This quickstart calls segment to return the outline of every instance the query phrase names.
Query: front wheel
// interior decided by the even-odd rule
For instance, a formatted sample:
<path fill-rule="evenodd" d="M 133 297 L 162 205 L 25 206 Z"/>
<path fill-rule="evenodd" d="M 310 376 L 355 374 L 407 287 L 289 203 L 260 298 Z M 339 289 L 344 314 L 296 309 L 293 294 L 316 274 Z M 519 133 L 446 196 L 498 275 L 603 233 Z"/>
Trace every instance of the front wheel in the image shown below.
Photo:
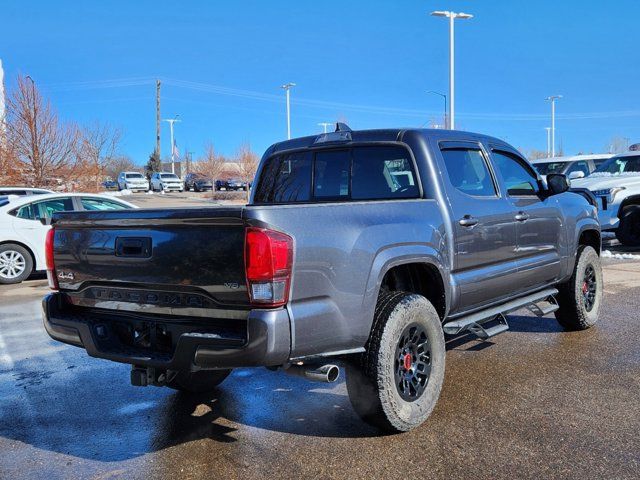
<path fill-rule="evenodd" d="M 620 223 L 619 227 L 615 232 L 616 237 L 621 244 L 625 246 L 640 246 L 640 208 L 637 206 L 629 206 L 624 208 L 620 216 Z"/>
<path fill-rule="evenodd" d="M 191 393 L 202 393 L 210 391 L 223 382 L 228 377 L 232 370 L 230 369 L 222 370 L 202 370 L 194 372 L 179 372 L 169 381 L 167 381 L 166 386 L 178 390 Z"/>
<path fill-rule="evenodd" d="M 556 319 L 565 330 L 583 330 L 591 327 L 597 322 L 602 298 L 603 286 L 603 279 L 600 258 L 592 247 L 586 246 L 579 249 L 572 277 L 566 282 L 558 286 L 559 293 L 557 297 L 559 308 L 555 313 Z"/>
<path fill-rule="evenodd" d="M 365 422 L 387 431 L 398 432 L 408 431 L 422 424 L 429 416 L 436 404 L 443 384 L 445 368 L 445 341 L 440 319 L 433 305 L 423 296 L 402 292 L 382 292 L 377 302 L 372 329 L 365 351 L 348 364 L 346 370 L 346 381 L 349 398 L 356 412 Z"/>

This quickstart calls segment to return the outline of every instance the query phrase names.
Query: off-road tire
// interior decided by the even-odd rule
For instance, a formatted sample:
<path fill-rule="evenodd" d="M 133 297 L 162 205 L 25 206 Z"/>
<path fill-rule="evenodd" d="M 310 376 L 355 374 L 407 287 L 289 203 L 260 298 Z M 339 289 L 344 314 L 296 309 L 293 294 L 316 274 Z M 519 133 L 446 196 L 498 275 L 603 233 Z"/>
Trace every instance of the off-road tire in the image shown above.
<path fill-rule="evenodd" d="M 594 249 L 589 246 L 581 246 L 578 251 L 573 273 L 568 281 L 558 286 L 559 293 L 557 297 L 559 308 L 555 313 L 556 319 L 565 330 L 585 330 L 597 323 L 600 305 L 602 301 L 603 281 L 600 258 Z M 583 290 L 585 283 L 585 274 L 590 266 L 593 270 L 595 281 L 595 290 L 593 302 L 590 311 Z"/>
<path fill-rule="evenodd" d="M 443 384 L 445 368 L 445 341 L 440 319 L 435 309 L 427 299 L 420 295 L 403 292 L 381 292 L 377 302 L 372 329 L 365 347 L 366 351 L 352 359 L 346 366 L 346 382 L 349 398 L 355 410 L 364 421 L 380 429 L 391 432 L 401 432 L 408 431 L 420 425 L 428 418 L 436 404 Z M 397 350 L 400 339 L 411 325 L 419 325 L 429 342 L 430 356 L 430 373 L 422 394 L 410 402 L 401 397 L 400 388 L 396 383 Z"/>
<path fill-rule="evenodd" d="M 165 384 L 170 388 L 189 393 L 200 393 L 212 391 L 226 379 L 232 371 L 231 369 L 226 369 L 222 370 L 202 370 L 195 372 L 179 372 L 169 381 Z"/>
<path fill-rule="evenodd" d="M 620 224 L 618 228 L 615 232 L 615 236 L 622 245 L 627 246 L 640 246 L 640 208 L 637 206 L 633 206 L 624 208 L 620 216 Z"/>
<path fill-rule="evenodd" d="M 8 278 L 5 276 L 0 275 L 0 284 L 15 284 L 20 283 L 28 278 L 31 274 L 33 270 L 33 259 L 28 251 L 20 245 L 7 243 L 0 245 L 0 255 L 5 254 L 5 256 L 18 256 L 22 258 L 20 265 L 24 265 L 24 270 L 18 275 L 12 278 Z M 2 268 L 1 264 L 0 268 Z"/>

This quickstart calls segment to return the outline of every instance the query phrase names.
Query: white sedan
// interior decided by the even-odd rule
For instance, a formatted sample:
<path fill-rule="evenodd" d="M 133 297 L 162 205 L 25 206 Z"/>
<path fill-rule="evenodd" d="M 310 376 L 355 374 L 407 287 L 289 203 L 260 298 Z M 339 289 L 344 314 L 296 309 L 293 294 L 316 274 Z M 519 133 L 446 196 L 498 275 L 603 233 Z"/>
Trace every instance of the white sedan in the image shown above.
<path fill-rule="evenodd" d="M 0 284 L 20 283 L 28 277 L 33 271 L 41 271 L 46 269 L 44 247 L 46 233 L 51 227 L 42 223 L 41 219 L 50 218 L 54 212 L 78 210 L 94 211 L 138 208 L 132 204 L 119 199 L 92 194 L 53 193 L 19 197 L 0 197 Z"/>

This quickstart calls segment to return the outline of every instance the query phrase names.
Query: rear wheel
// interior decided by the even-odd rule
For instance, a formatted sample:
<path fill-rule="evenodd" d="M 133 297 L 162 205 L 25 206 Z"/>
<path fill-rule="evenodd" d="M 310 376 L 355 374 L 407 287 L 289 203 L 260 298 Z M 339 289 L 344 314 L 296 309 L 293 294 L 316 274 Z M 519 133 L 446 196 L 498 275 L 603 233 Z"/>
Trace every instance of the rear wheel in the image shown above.
<path fill-rule="evenodd" d="M 210 391 L 223 382 L 233 370 L 229 369 L 224 370 L 202 370 L 194 372 L 178 372 L 171 380 L 166 383 L 166 386 L 181 391 L 193 393 L 201 393 Z"/>
<path fill-rule="evenodd" d="M 567 330 L 582 330 L 592 327 L 597 321 L 602 297 L 603 281 L 600 258 L 592 247 L 586 246 L 579 249 L 573 274 L 570 280 L 558 286 L 559 293 L 557 297 L 559 308 L 555 313 L 557 321 Z"/>
<path fill-rule="evenodd" d="M 626 246 L 640 246 L 640 206 L 630 206 L 624 208 L 621 215 L 619 228 L 616 230 L 615 234 L 620 243 Z"/>
<path fill-rule="evenodd" d="M 13 284 L 20 283 L 28 278 L 33 269 L 33 260 L 29 252 L 23 246 L 12 244 L 4 244 L 0 246 L 0 284 Z"/>
<path fill-rule="evenodd" d="M 403 292 L 385 292 L 380 294 L 376 307 L 372 330 L 364 352 L 346 367 L 346 383 L 350 400 L 355 410 L 364 421 L 381 429 L 394 432 L 408 431 L 418 426 L 428 418 L 437 401 L 443 384 L 445 367 L 445 340 L 439 316 L 429 301 L 422 296 Z"/>

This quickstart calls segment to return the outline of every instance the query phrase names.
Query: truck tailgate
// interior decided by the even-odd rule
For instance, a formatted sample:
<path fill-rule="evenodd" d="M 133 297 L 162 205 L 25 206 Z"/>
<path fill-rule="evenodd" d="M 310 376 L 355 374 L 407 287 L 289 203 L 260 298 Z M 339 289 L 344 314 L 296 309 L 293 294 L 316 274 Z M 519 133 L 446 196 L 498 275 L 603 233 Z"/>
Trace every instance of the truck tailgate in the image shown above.
<path fill-rule="evenodd" d="M 54 259 L 60 290 L 66 294 L 71 303 L 79 306 L 122 310 L 143 313 L 194 316 L 210 316 L 211 309 L 246 309 L 249 303 L 246 287 L 244 263 L 244 227 L 242 206 L 191 209 L 133 210 L 61 213 L 54 216 Z"/>

